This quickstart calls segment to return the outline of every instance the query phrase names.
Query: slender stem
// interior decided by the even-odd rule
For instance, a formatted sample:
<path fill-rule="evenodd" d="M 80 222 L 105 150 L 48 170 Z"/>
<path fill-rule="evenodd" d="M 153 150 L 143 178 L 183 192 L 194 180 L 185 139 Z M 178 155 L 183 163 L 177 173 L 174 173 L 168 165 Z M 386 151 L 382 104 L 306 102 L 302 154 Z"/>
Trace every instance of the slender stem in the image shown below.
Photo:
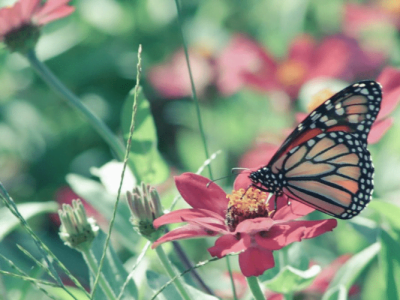
<path fill-rule="evenodd" d="M 139 90 L 141 71 L 141 55 L 142 47 L 143 46 L 139 45 L 138 52 L 138 56 L 137 73 L 133 104 L 132 111 L 132 116 L 130 130 L 130 134 L 128 139 L 123 161 L 123 167 L 119 186 L 116 200 L 114 205 L 113 214 L 111 219 L 107 236 L 103 249 L 102 257 L 101 257 L 97 274 L 94 282 L 93 287 L 91 294 L 91 299 L 93 299 L 94 293 L 96 289 L 97 285 L 105 259 L 107 250 L 109 245 L 113 227 L 116 217 L 118 205 L 119 204 L 122 187 L 124 176 L 129 159 L 129 155 L 131 147 L 132 137 L 134 131 L 135 125 L 135 120 L 137 108 L 137 99 Z"/>
<path fill-rule="evenodd" d="M 189 76 L 191 84 L 192 96 L 195 104 L 198 123 L 199 128 L 201 135 L 202 140 L 205 154 L 207 159 L 211 158 L 208 151 L 208 146 L 202 121 L 199 103 L 193 78 L 189 58 L 188 48 L 187 46 L 183 31 L 183 23 L 180 4 L 178 0 L 174 0 L 177 8 L 177 13 L 180 26 L 180 31 L 183 43 L 187 67 L 188 67 Z M 229 260 L 230 259 L 226 258 L 226 262 L 231 282 L 233 294 L 234 296 L 234 300 L 237 300 L 235 287 L 232 273 Z M 208 164 L 207 166 L 211 180 L 213 180 L 213 176 L 212 171 L 211 164 Z"/>
<path fill-rule="evenodd" d="M 180 25 L 180 31 L 182 38 L 185 56 L 189 74 L 191 84 L 192 96 L 193 99 L 195 104 L 198 123 L 199 128 L 201 135 L 205 153 L 206 159 L 210 158 L 208 150 L 207 141 L 205 136 L 205 132 L 203 127 L 200 109 L 195 86 L 193 78 L 189 59 L 188 48 L 185 39 L 182 27 L 183 22 L 182 19 L 181 8 L 179 2 L 179 0 L 175 0 L 176 5 L 177 9 L 178 18 Z M 209 172 L 209 174 L 212 181 L 213 179 L 211 165 L 207 165 Z"/>
<path fill-rule="evenodd" d="M 155 249 L 158 256 L 166 271 L 171 279 L 175 277 L 176 275 L 172 267 L 170 262 L 167 257 L 161 245 Z M 179 278 L 174 281 L 174 284 L 184 300 L 190 300 L 190 296 L 189 295 L 184 287 L 180 278 Z"/>
<path fill-rule="evenodd" d="M 251 277 L 246 277 L 249 287 L 255 299 L 256 300 L 265 300 L 265 298 L 259 284 L 258 279 L 257 277 L 253 276 Z"/>
<path fill-rule="evenodd" d="M 227 266 L 228 271 L 230 276 L 231 287 L 233 295 L 233 299 L 236 300 L 238 299 L 236 289 L 234 280 L 229 258 L 227 255 L 225 258 Z"/>
<path fill-rule="evenodd" d="M 98 264 L 91 250 L 89 248 L 82 251 L 82 253 L 86 263 L 90 269 L 90 270 L 93 275 L 95 277 L 99 270 L 98 268 Z M 117 299 L 108 283 L 105 279 L 102 273 L 99 279 L 99 284 L 108 299 L 112 300 L 116 300 Z"/>
<path fill-rule="evenodd" d="M 78 110 L 85 119 L 97 132 L 115 152 L 120 161 L 122 161 L 124 157 L 124 147 L 122 143 L 112 132 L 102 120 L 95 115 L 81 102 L 79 98 L 72 93 L 50 70 L 49 68 L 38 59 L 34 50 L 31 50 L 25 55 L 33 68 L 38 74 L 53 90 L 67 101 L 69 105 Z"/>
<path fill-rule="evenodd" d="M 192 264 L 186 255 L 186 254 L 180 245 L 177 241 L 173 241 L 173 245 L 176 252 L 176 253 L 181 260 L 184 264 L 187 269 L 192 269 L 191 274 L 201 288 L 206 292 L 211 295 L 214 295 L 214 293 L 206 284 L 203 280 L 198 273 L 196 269 L 194 269 Z"/>

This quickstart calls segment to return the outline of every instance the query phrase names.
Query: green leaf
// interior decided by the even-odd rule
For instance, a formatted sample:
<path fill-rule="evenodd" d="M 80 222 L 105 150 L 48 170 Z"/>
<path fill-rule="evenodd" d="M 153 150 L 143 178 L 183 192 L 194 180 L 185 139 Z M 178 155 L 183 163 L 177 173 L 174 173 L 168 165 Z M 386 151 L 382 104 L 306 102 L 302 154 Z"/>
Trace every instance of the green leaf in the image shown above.
<path fill-rule="evenodd" d="M 168 282 L 169 278 L 149 270 L 146 273 L 147 281 L 150 288 L 155 292 L 156 292 Z M 214 296 L 205 293 L 187 284 L 180 279 L 187 291 L 190 296 L 190 299 L 195 300 L 218 300 L 218 298 Z M 168 299 L 181 300 L 183 299 L 176 289 L 173 283 L 171 283 L 158 295 L 157 299 L 170 300 Z"/>
<path fill-rule="evenodd" d="M 369 207 L 383 215 L 392 226 L 397 228 L 400 229 L 400 220 L 399 215 L 400 217 L 400 207 L 391 203 L 382 201 L 373 201 L 367 206 Z"/>
<path fill-rule="evenodd" d="M 314 265 L 305 271 L 299 270 L 290 266 L 286 266 L 272 279 L 264 283 L 267 288 L 275 292 L 282 294 L 286 294 L 291 293 L 302 290 L 310 285 L 321 270 L 321 266 Z"/>
<path fill-rule="evenodd" d="M 377 255 L 381 248 L 381 246 L 378 242 L 361 251 L 355 255 L 344 264 L 339 270 L 330 284 L 327 291 L 324 295 L 323 300 L 331 299 L 332 293 L 337 291 L 343 287 L 345 287 L 348 291 L 365 267 L 371 262 L 373 258 Z"/>
<path fill-rule="evenodd" d="M 46 213 L 52 213 L 57 212 L 58 204 L 54 202 L 33 202 L 31 203 L 25 203 L 17 205 L 19 211 L 26 221 L 36 215 Z M 10 232 L 21 223 L 6 207 L 0 208 L 0 241 Z"/>
<path fill-rule="evenodd" d="M 380 238 L 381 238 L 382 249 L 380 253 L 381 260 L 380 261 L 384 276 L 384 281 L 386 285 L 386 299 L 400 299 L 400 256 L 399 248 L 400 238 L 399 234 L 394 233 L 390 234 L 386 231 L 382 229 Z"/>
<path fill-rule="evenodd" d="M 127 278 L 128 274 L 111 245 L 109 245 L 102 270 L 102 274 L 103 273 L 106 280 L 114 292 L 115 295 L 119 295 L 120 292 L 126 278 Z M 92 244 L 91 250 L 98 262 L 100 262 L 101 257 L 106 238 L 106 234 L 102 231 L 100 229 L 99 232 Z M 128 284 L 123 295 L 122 299 L 138 299 L 138 293 L 137 288 L 135 283 L 132 278 Z M 95 299 L 98 299 L 98 294 L 102 293 L 101 289 L 97 288 L 96 296 Z M 91 284 L 93 283 L 94 279 L 91 273 Z"/>
<path fill-rule="evenodd" d="M 348 299 L 347 294 L 348 296 L 348 291 L 344 285 L 339 285 L 334 288 L 326 292 L 323 299 L 326 300 L 346 300 Z"/>
<path fill-rule="evenodd" d="M 151 113 L 149 101 L 145 97 L 141 88 L 140 87 L 137 99 L 137 111 L 135 117 L 134 130 L 132 138 L 131 151 L 129 158 L 129 165 L 135 170 L 132 170 L 137 179 L 137 182 L 144 181 L 147 183 L 154 184 L 160 183 L 166 180 L 169 175 L 169 169 L 159 152 L 157 146 L 157 134 L 155 124 Z M 121 124 L 125 140 L 127 140 L 129 136 L 132 116 L 132 109 L 134 98 L 134 89 L 132 89 L 123 106 L 121 120 Z"/>
<path fill-rule="evenodd" d="M 116 197 L 109 194 L 102 184 L 79 175 L 73 174 L 67 174 L 66 180 L 73 190 L 76 193 L 86 201 L 92 205 L 96 210 L 108 220 L 110 220 L 112 216 L 116 199 Z M 131 216 L 130 211 L 126 202 L 121 200 L 118 206 L 117 213 L 113 229 L 118 235 L 119 240 L 134 254 L 139 246 L 138 243 L 139 236 L 133 229 L 132 225 L 129 220 Z"/>

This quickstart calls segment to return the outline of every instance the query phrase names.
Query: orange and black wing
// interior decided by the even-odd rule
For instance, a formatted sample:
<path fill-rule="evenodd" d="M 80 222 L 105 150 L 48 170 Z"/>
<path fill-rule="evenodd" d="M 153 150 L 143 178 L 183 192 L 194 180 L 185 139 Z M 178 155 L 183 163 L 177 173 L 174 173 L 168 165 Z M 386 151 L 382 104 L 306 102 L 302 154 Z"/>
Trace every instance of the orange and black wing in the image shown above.
<path fill-rule="evenodd" d="M 304 143 L 294 148 L 287 154 L 280 167 L 280 171 L 285 181 L 283 191 L 289 197 L 311 206 L 318 210 L 341 219 L 348 219 L 354 217 L 370 202 L 373 190 L 373 179 L 374 169 L 369 151 L 365 148 L 359 140 L 349 133 L 340 131 L 320 134 Z"/>

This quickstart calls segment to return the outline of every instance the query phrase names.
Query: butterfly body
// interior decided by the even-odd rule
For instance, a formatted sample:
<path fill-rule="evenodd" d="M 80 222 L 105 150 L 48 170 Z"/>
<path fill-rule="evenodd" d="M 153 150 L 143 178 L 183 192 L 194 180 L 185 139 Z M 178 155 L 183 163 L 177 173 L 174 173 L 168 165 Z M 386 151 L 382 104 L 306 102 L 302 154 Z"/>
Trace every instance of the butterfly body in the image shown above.
<path fill-rule="evenodd" d="M 346 88 L 333 96 L 313 111 L 288 137 L 267 165 L 250 174 L 250 178 L 255 186 L 279 196 L 283 195 L 306 204 L 335 217 L 343 219 L 349 219 L 357 215 L 369 202 L 372 196 L 374 168 L 370 154 L 367 148 L 367 138 L 372 125 L 378 114 L 382 97 L 381 88 L 379 84 L 373 81 L 362 81 Z"/>

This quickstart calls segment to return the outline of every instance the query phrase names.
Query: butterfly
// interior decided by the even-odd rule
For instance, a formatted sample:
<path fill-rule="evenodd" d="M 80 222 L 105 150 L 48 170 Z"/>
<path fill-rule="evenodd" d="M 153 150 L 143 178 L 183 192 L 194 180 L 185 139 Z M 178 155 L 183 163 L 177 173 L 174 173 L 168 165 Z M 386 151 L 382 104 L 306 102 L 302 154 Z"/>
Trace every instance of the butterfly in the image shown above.
<path fill-rule="evenodd" d="M 367 149 L 367 140 L 370 129 L 379 112 L 382 99 L 382 92 L 381 85 L 374 81 L 361 81 L 347 87 L 331 97 L 309 114 L 286 139 L 271 159 L 268 164 L 249 175 L 252 185 L 260 189 L 274 194 L 276 206 L 276 197 L 284 195 L 332 216 L 342 219 L 349 219 L 359 214 L 371 200 L 374 184 L 373 185 L 374 169 L 370 153 Z"/>

